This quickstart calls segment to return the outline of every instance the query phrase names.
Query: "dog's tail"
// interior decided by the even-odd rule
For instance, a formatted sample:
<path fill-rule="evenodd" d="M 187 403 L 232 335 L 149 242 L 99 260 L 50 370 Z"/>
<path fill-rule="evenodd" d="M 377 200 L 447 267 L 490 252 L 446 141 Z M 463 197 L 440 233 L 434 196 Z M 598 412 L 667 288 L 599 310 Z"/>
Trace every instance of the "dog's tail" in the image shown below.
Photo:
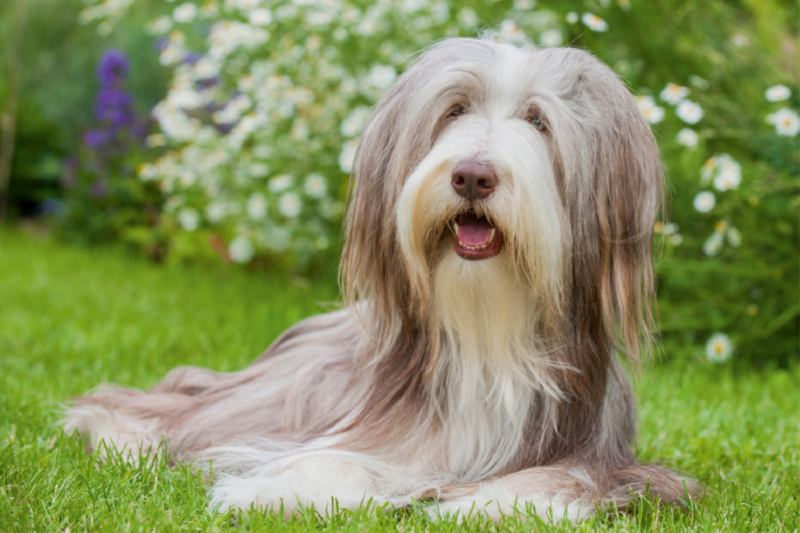
<path fill-rule="evenodd" d="M 704 492 L 704 487 L 697 481 L 691 478 L 685 477 L 668 468 L 655 463 L 650 464 L 635 464 L 614 470 L 611 476 L 611 486 L 601 504 L 603 508 L 615 506 L 619 509 L 627 509 L 634 503 L 643 498 L 657 502 L 661 505 L 669 504 L 688 506 L 693 501 L 701 498 Z"/>

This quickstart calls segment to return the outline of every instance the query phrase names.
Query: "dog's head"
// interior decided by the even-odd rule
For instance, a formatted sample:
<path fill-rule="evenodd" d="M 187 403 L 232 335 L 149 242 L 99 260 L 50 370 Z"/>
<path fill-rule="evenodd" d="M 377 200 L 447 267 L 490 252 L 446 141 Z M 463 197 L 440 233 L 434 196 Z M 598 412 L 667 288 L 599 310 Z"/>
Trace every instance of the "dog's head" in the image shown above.
<path fill-rule="evenodd" d="M 653 289 L 651 255 L 652 229 L 660 206 L 662 170 L 657 146 L 630 93 L 611 70 L 585 51 L 566 48 L 537 50 L 484 40 L 449 39 L 430 48 L 403 74 L 377 107 L 362 136 L 356 164 L 354 192 L 350 204 L 343 264 L 344 290 L 352 297 L 371 297 L 382 320 L 394 323 L 386 331 L 422 331 L 431 324 L 458 326 L 459 305 L 485 306 L 512 321 L 523 319 L 554 345 L 566 348 L 565 362 L 586 371 L 588 359 L 605 368 L 607 355 L 617 346 L 635 360 L 644 349 L 651 324 L 650 306 Z"/>

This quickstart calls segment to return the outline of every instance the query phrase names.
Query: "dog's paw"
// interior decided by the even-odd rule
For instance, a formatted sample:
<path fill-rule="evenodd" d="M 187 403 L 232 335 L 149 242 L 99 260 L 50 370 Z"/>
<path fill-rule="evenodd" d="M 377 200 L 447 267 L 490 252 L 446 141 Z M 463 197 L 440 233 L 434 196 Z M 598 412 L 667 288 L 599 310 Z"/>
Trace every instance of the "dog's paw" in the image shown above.
<path fill-rule="evenodd" d="M 437 521 L 442 520 L 455 520 L 459 524 L 470 518 L 482 515 L 486 516 L 495 522 L 499 522 L 508 511 L 513 512 L 513 508 L 507 509 L 504 504 L 505 494 L 493 498 L 482 493 L 486 490 L 482 488 L 473 495 L 446 501 L 440 501 L 427 508 L 426 512 L 430 518 Z"/>
<path fill-rule="evenodd" d="M 450 520 L 455 518 L 459 525 L 465 520 L 482 515 L 486 516 L 495 523 L 499 523 L 505 517 L 516 513 L 536 515 L 546 521 L 554 523 L 564 520 L 575 523 L 591 514 L 592 509 L 579 500 L 570 503 L 553 501 L 541 494 L 532 494 L 521 497 L 510 490 L 501 483 L 495 482 L 481 485 L 474 493 L 451 500 L 441 501 L 426 509 L 428 516 L 434 520 Z"/>
<path fill-rule="evenodd" d="M 232 476 L 222 476 L 215 483 L 210 494 L 210 505 L 222 510 L 239 509 L 246 511 L 251 509 L 273 511 L 277 513 L 282 509 L 284 518 L 288 519 L 297 507 L 299 503 L 296 496 L 291 496 L 282 491 L 282 487 L 275 479 L 251 477 L 247 478 Z"/>
<path fill-rule="evenodd" d="M 287 518 L 300 508 L 314 506 L 315 510 L 322 513 L 338 508 L 354 509 L 369 501 L 380 504 L 388 500 L 367 489 L 372 483 L 370 473 L 365 469 L 346 461 L 341 461 L 334 457 L 306 457 L 296 461 L 282 471 L 239 476 L 223 474 L 215 483 L 211 493 L 212 504 L 222 509 L 237 508 L 244 510 L 253 508 L 278 512 L 283 508 L 283 516 Z"/>

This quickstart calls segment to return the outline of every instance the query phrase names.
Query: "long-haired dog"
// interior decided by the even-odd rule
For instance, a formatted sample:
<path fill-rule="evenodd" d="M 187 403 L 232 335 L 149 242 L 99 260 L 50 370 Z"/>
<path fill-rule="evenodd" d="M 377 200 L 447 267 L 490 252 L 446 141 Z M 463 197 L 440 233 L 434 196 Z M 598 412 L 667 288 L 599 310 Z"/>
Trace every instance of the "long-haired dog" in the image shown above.
<path fill-rule="evenodd" d="M 101 439 L 129 449 L 166 442 L 177 459 L 212 459 L 214 474 L 212 501 L 227 506 L 295 509 L 298 504 L 324 508 L 334 496 L 342 507 L 356 507 L 368 499 L 405 506 L 415 499 L 439 499 L 439 510 L 467 513 L 475 507 L 498 517 L 529 501 L 538 512 L 577 520 L 611 504 L 621 508 L 645 492 L 674 503 L 697 485 L 661 466 L 638 464 L 631 447 L 635 432 L 635 401 L 619 355 L 635 367 L 650 349 L 653 320 L 652 230 L 662 200 L 662 168 L 657 145 L 633 98 L 613 72 L 589 54 L 577 49 L 536 49 L 484 40 L 450 39 L 429 49 L 404 73 L 377 106 L 360 140 L 340 276 L 347 309 L 305 320 L 283 334 L 248 369 L 227 375 L 196 368 L 178 368 L 148 392 L 111 388 L 80 398 L 65 416 L 64 428 L 86 433 L 95 448 Z"/>

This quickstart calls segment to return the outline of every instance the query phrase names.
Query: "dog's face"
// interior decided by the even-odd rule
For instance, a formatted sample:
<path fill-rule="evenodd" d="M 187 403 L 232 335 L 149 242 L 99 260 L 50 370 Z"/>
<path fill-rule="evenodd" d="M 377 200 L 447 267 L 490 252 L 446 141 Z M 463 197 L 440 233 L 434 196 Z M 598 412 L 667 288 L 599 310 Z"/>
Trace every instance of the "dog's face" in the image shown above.
<path fill-rule="evenodd" d="M 647 299 L 652 288 L 650 255 L 653 223 L 658 210 L 661 185 L 660 161 L 653 137 L 628 91 L 608 68 L 588 54 L 576 49 L 525 49 L 486 40 L 456 39 L 444 41 L 422 55 L 381 101 L 364 133 L 360 147 L 343 266 L 346 289 L 374 296 L 385 317 L 396 316 L 406 325 L 423 324 L 429 316 L 457 315 L 459 305 L 494 307 L 490 312 L 501 315 L 513 301 L 514 312 L 499 322 L 507 322 L 522 312 L 525 321 L 559 332 L 567 322 L 595 337 L 593 343 L 614 344 L 620 335 L 629 352 L 638 352 L 638 340 L 648 321 Z"/>

